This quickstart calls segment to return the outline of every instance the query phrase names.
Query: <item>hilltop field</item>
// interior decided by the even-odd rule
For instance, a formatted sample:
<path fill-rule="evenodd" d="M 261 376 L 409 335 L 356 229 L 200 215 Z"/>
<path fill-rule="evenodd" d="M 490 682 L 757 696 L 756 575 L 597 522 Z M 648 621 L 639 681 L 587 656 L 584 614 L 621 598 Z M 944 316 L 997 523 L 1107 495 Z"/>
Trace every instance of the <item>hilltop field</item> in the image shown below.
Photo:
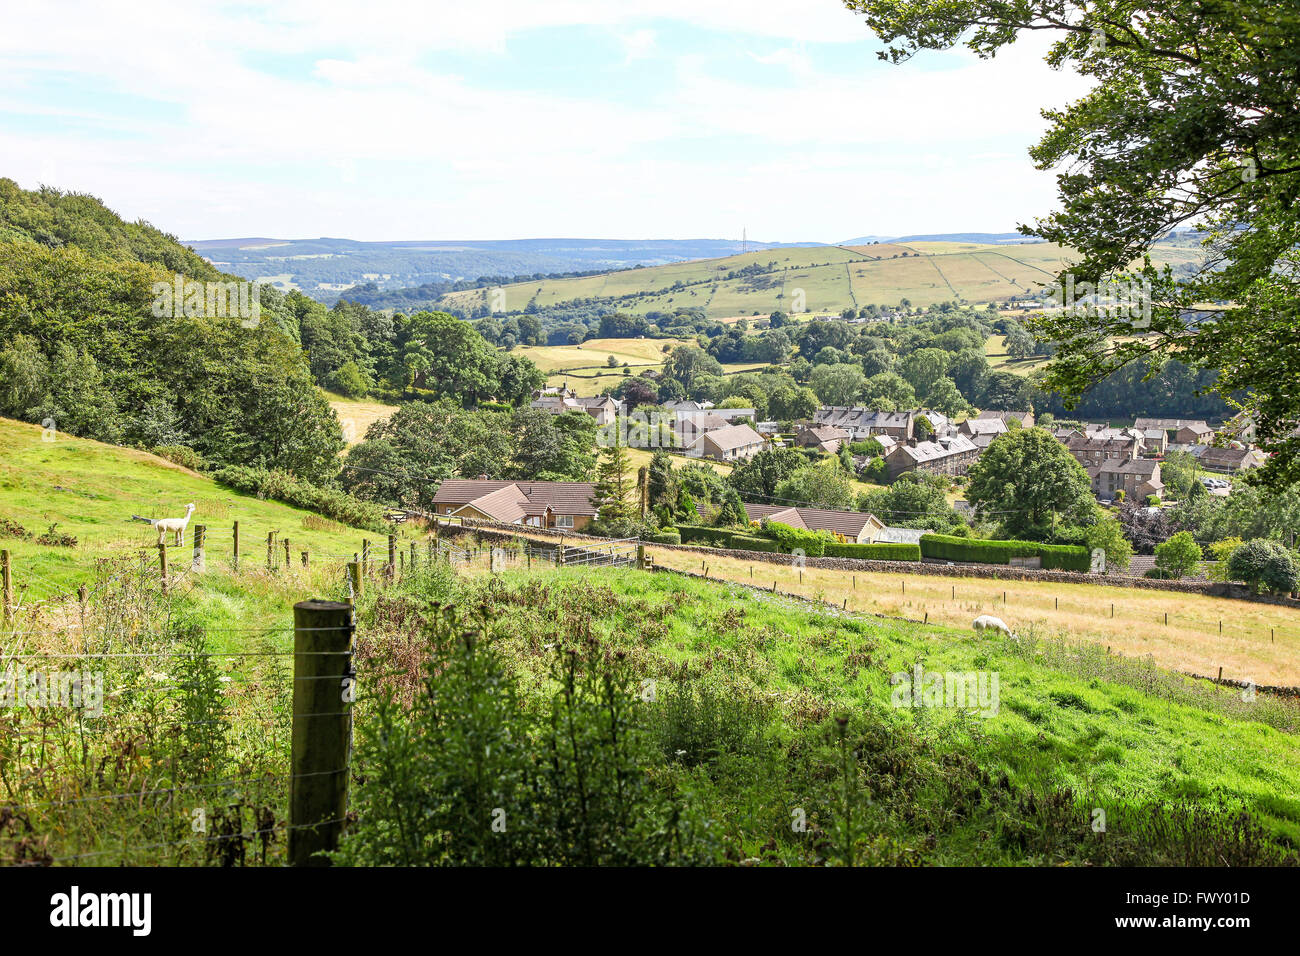
<path fill-rule="evenodd" d="M 579 300 L 600 300 L 630 314 L 700 307 L 709 319 L 776 312 L 832 312 L 874 304 L 895 306 L 905 299 L 915 308 L 954 300 L 978 306 L 1036 292 L 1069 262 L 1070 251 L 1051 243 L 991 244 L 952 242 L 915 242 L 909 243 L 772 249 L 721 258 L 613 272 L 594 276 L 521 282 L 504 286 L 506 311 L 554 306 Z M 1180 267 L 1200 261 L 1199 249 L 1163 243 L 1155 248 L 1152 262 Z M 447 294 L 442 303 L 469 311 L 489 304 L 489 289 L 476 289 Z"/>

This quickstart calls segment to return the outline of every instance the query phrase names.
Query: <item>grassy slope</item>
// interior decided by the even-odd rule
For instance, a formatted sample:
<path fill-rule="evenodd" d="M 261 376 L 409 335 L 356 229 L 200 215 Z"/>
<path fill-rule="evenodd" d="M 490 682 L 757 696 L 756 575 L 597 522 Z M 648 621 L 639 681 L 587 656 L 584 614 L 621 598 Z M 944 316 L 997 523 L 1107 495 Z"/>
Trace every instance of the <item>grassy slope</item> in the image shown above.
<path fill-rule="evenodd" d="M 147 567 L 157 567 L 156 534 L 149 526 L 130 520 L 132 513 L 155 517 L 182 516 L 187 502 L 198 506 L 190 525 L 204 524 L 208 527 L 207 571 L 186 598 L 202 620 L 225 625 L 272 622 L 277 626 L 291 622 L 292 604 L 310 596 L 337 597 L 342 583 L 342 558 L 360 549 L 362 538 L 378 539 L 375 534 L 347 528 L 302 510 L 236 493 L 206 478 L 145 453 L 58 434 L 53 442 L 43 442 L 40 428 L 0 418 L 0 514 L 38 534 L 53 523 L 79 540 L 76 548 L 46 547 L 29 540 L 0 539 L 12 555 L 14 579 L 20 602 L 28 606 L 93 583 L 98 559 L 135 561 L 144 553 Z M 266 574 L 266 533 L 278 530 L 277 556 L 283 559 L 283 538 L 289 538 L 295 566 L 291 574 Z M 238 577 L 230 572 L 232 521 L 240 521 L 242 568 Z M 187 535 L 184 549 L 169 549 L 172 570 L 187 566 L 192 536 Z M 299 563 L 301 550 L 311 552 L 311 565 L 304 572 Z"/>
<path fill-rule="evenodd" d="M 712 677 L 777 702 L 787 715 L 829 708 L 829 713 L 877 711 L 899 721 L 933 721 L 937 737 L 970 754 L 995 777 L 1001 772 L 1029 789 L 1048 783 L 1068 787 L 1107 808 L 1122 796 L 1144 802 L 1206 796 L 1217 791 L 1238 797 L 1294 840 L 1300 837 L 1300 752 L 1293 731 L 1300 726 L 1300 711 L 1261 696 L 1257 709 L 1231 692 L 1166 674 L 1143 662 L 1069 649 L 1051 641 L 1035 646 L 957 629 L 818 612 L 790 600 L 723 585 L 666 575 L 569 570 L 536 572 L 567 583 L 609 585 L 617 594 L 599 624 L 599 631 L 634 654 L 664 663 L 705 662 Z M 949 710 L 895 710 L 890 707 L 890 674 L 909 671 L 918 662 L 928 671 L 992 670 L 999 674 L 1000 711 L 984 720 Z M 506 571 L 506 581 L 520 584 L 531 572 Z M 520 622 L 517 640 L 526 644 L 531 624 Z M 662 620 L 663 628 L 646 631 L 645 620 Z M 637 607 L 647 602 L 660 608 L 647 615 Z M 1265 722 L 1251 719 L 1267 707 Z M 530 612 L 547 618 L 546 607 Z"/>

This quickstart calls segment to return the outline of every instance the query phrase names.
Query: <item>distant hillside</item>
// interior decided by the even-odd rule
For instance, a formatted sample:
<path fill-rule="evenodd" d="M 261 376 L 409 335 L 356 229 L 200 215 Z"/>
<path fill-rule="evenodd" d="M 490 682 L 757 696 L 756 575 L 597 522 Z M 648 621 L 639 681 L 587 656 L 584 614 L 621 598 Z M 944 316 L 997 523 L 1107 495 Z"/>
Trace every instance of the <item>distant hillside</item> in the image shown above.
<path fill-rule="evenodd" d="M 899 237 L 874 236 L 865 236 L 843 241 L 839 245 L 853 246 L 870 244 L 876 242 L 886 243 L 893 242 L 927 241 L 992 243 L 1015 242 L 1031 242 L 1036 241 L 1017 232 L 1002 233 L 967 232 L 965 233 L 917 234 Z"/>
<path fill-rule="evenodd" d="M 981 305 L 1036 293 L 1071 261 L 1071 251 L 1049 243 L 1004 243 L 915 241 L 767 249 L 736 256 L 570 278 L 540 279 L 503 284 L 501 294 L 484 287 L 452 292 L 431 303 L 469 317 L 483 315 L 493 308 L 510 312 L 569 308 L 617 310 L 637 314 L 688 309 L 712 318 L 742 315 L 765 315 L 777 310 L 823 312 L 870 306 L 925 306 L 950 301 Z M 1157 246 L 1152 261 L 1171 263 L 1177 269 L 1199 261 L 1202 253 L 1192 246 L 1172 243 Z"/>
<path fill-rule="evenodd" d="M 127 223 L 95 197 L 83 193 L 67 192 L 45 187 L 38 190 L 23 190 L 12 179 L 0 178 L 0 242 L 31 242 L 52 249 L 75 246 L 92 256 L 120 261 L 132 261 L 160 266 L 170 272 L 180 272 L 200 281 L 220 279 L 220 273 L 203 258 L 181 244 L 176 238 L 144 222 Z"/>
<path fill-rule="evenodd" d="M 791 244 L 709 239 L 677 240 L 619 240 L 559 238 L 504 240 L 410 240 L 386 242 L 366 242 L 334 238 L 288 240 L 264 238 L 197 240 L 191 244 L 220 269 L 251 279 L 267 279 L 283 290 L 295 288 L 331 305 L 342 291 L 359 286 L 378 292 L 428 285 L 439 293 L 456 282 L 488 276 L 504 279 L 612 270 L 726 256 L 747 249 L 781 248 Z"/>

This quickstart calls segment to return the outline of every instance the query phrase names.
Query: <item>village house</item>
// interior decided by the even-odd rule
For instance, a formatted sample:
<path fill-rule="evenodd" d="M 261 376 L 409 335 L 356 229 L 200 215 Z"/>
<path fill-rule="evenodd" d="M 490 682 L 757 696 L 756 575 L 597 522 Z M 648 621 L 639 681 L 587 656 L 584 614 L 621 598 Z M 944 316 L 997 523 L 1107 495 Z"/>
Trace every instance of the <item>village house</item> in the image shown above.
<path fill-rule="evenodd" d="M 1173 443 L 1188 445 L 1208 443 L 1213 437 L 1215 431 L 1206 421 L 1171 418 L 1160 418 L 1140 417 L 1136 419 L 1134 427 L 1144 432 L 1149 429 L 1158 429 L 1171 434 Z"/>
<path fill-rule="evenodd" d="M 1032 411 L 985 410 L 978 413 L 976 420 L 999 420 L 1008 425 L 1011 420 L 1018 420 L 1022 427 L 1029 428 L 1034 426 L 1035 417 Z"/>
<path fill-rule="evenodd" d="M 1260 449 L 1243 447 L 1237 443 L 1226 447 L 1206 446 L 1193 446 L 1191 450 L 1196 455 L 1199 465 L 1206 470 L 1222 473 L 1234 473 L 1262 466 L 1267 461 L 1267 457 Z"/>
<path fill-rule="evenodd" d="M 886 435 L 900 442 L 916 437 L 915 421 L 923 416 L 929 421 L 936 435 L 941 436 L 952 430 L 951 420 L 940 412 L 932 410 L 882 411 L 860 407 L 823 406 L 818 409 L 814 417 L 814 425 L 831 425 L 845 430 L 853 442 L 869 436 Z"/>
<path fill-rule="evenodd" d="M 885 458 L 888 480 L 892 482 L 905 472 L 920 471 L 950 475 L 963 475 L 980 454 L 980 450 L 969 437 L 959 433 L 929 441 L 910 440 L 896 445 Z"/>
<path fill-rule="evenodd" d="M 885 526 L 875 515 L 869 513 L 750 503 L 745 502 L 747 516 L 755 523 L 767 520 L 789 525 L 798 529 L 830 531 L 848 543 L 874 543 Z"/>
<path fill-rule="evenodd" d="M 517 481 L 475 479 L 447 479 L 441 483 L 434 497 L 434 514 L 546 528 L 580 531 L 596 517 L 597 507 L 591 500 L 595 492 L 595 484 L 586 482 Z"/>
<path fill-rule="evenodd" d="M 678 446 L 684 448 L 689 447 L 701 435 L 709 431 L 728 427 L 730 423 L 724 418 L 711 412 L 691 411 L 693 412 L 678 412 L 674 428 Z"/>
<path fill-rule="evenodd" d="M 1110 460 L 1098 465 L 1085 467 L 1092 482 L 1093 491 L 1100 499 L 1108 501 L 1115 499 L 1119 491 L 1123 490 L 1125 499 L 1131 501 L 1143 501 L 1150 495 L 1163 496 L 1165 486 L 1162 481 L 1159 462 L 1149 459 L 1136 458 L 1125 461 Z"/>
<path fill-rule="evenodd" d="M 1115 435 L 1108 437 L 1095 437 L 1096 433 L 1082 436 L 1075 433 L 1065 441 L 1065 445 L 1072 455 L 1086 468 L 1099 466 L 1106 463 L 1120 464 L 1140 457 L 1141 441 L 1133 435 Z"/>
<path fill-rule="evenodd" d="M 967 419 L 958 426 L 958 432 L 968 437 L 981 453 L 999 436 L 1009 430 L 1005 419 L 994 417 Z"/>
<path fill-rule="evenodd" d="M 830 425 L 821 425 L 801 428 L 796 438 L 796 444 L 803 448 L 812 448 L 823 453 L 837 454 L 842 444 L 848 440 L 849 435 L 846 430 Z"/>
<path fill-rule="evenodd" d="M 539 396 L 530 403 L 531 408 L 544 410 L 556 415 L 563 414 L 570 411 L 582 411 L 594 418 L 599 426 L 611 425 L 616 419 L 621 409 L 620 403 L 608 396 L 584 398 L 568 395 L 555 394 Z"/>
<path fill-rule="evenodd" d="M 709 458 L 720 461 L 734 461 L 748 459 L 766 446 L 766 440 L 747 424 L 732 424 L 704 432 L 686 447 L 685 453 L 689 456 Z"/>
<path fill-rule="evenodd" d="M 1168 433 L 1164 429 L 1155 428 L 1142 430 L 1141 446 L 1143 452 L 1155 455 L 1164 455 L 1169 449 Z"/>

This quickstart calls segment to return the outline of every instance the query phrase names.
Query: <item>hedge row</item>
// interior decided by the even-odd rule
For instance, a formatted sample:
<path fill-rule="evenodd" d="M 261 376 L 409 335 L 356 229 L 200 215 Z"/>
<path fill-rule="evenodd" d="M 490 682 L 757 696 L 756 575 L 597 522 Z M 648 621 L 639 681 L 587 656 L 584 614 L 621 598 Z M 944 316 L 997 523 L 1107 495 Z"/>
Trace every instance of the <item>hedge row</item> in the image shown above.
<path fill-rule="evenodd" d="M 879 560 L 919 562 L 923 556 L 920 545 L 913 543 L 837 543 L 825 544 L 825 556 L 834 557 Z"/>
<path fill-rule="evenodd" d="M 727 540 L 728 547 L 732 549 L 762 552 L 780 552 L 780 546 L 777 542 L 768 538 L 738 534 L 734 534 Z"/>
<path fill-rule="evenodd" d="M 728 539 L 735 534 L 735 530 L 730 528 L 720 528 L 683 525 L 679 524 L 678 529 L 682 543 L 688 543 L 703 542 L 714 546 L 725 547 Z"/>
<path fill-rule="evenodd" d="M 777 542 L 781 551 L 791 553 L 798 549 L 807 557 L 824 557 L 826 546 L 830 537 L 828 533 L 795 528 L 781 522 L 764 521 L 762 525 L 763 534 Z"/>
<path fill-rule="evenodd" d="M 661 529 L 659 532 L 646 534 L 642 537 L 646 542 L 660 544 L 671 544 L 678 545 L 682 543 L 681 533 L 675 529 Z"/>
<path fill-rule="evenodd" d="M 927 533 L 921 537 L 920 550 L 924 557 L 939 560 L 993 564 L 1009 564 L 1012 558 L 1041 557 L 1042 569 L 1051 569 L 1087 572 L 1091 570 L 1091 553 L 1087 547 L 1072 545 L 1054 545 L 1012 540 L 985 540 Z"/>
<path fill-rule="evenodd" d="M 341 491 L 320 488 L 284 472 L 243 466 L 227 466 L 210 473 L 217 482 L 238 491 L 308 510 L 359 529 L 384 533 L 387 527 L 384 517 L 384 509 L 379 505 L 362 501 Z"/>

